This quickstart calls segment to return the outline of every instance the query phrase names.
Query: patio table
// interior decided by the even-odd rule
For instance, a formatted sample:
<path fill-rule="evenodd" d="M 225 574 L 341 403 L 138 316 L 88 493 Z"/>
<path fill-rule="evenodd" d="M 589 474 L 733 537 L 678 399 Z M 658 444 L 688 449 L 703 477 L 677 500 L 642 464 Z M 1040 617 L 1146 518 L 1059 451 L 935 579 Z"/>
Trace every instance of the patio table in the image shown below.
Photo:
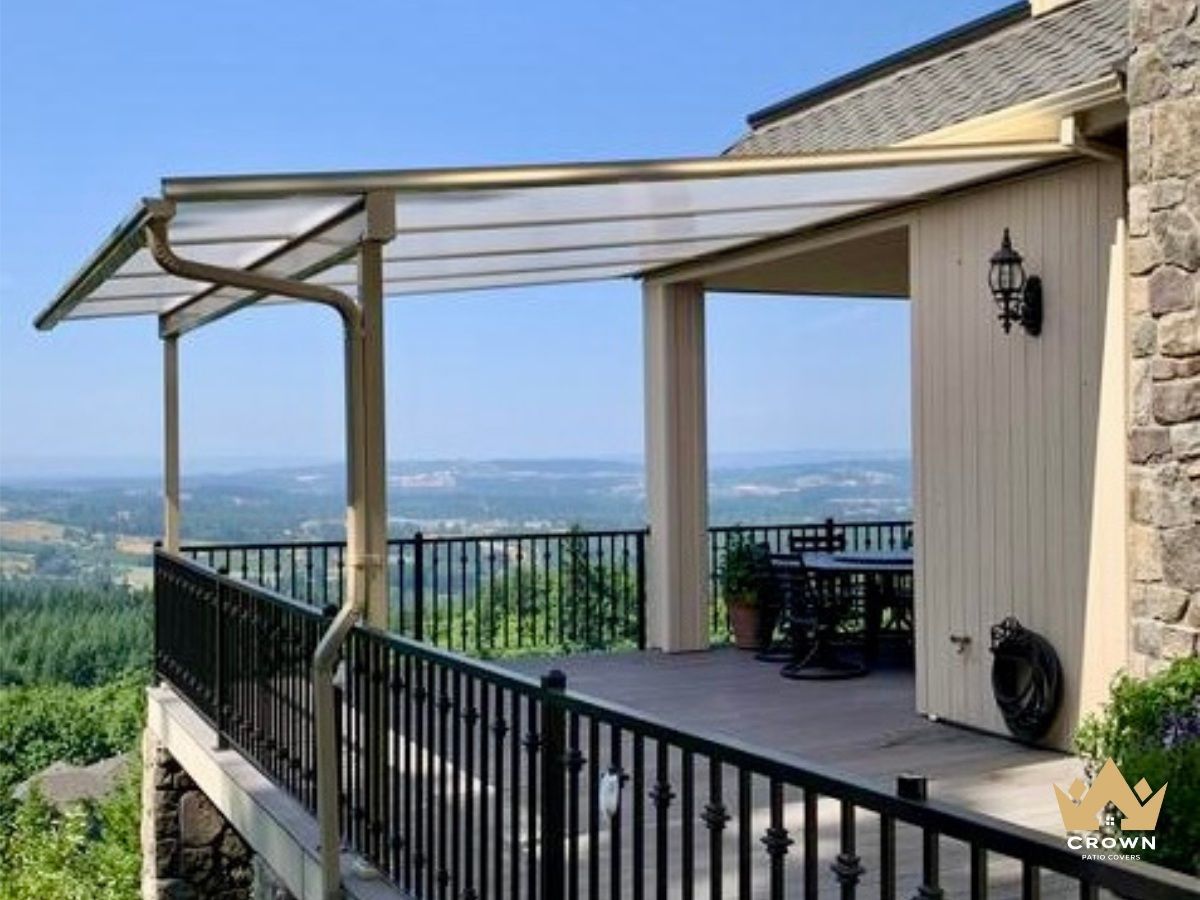
<path fill-rule="evenodd" d="M 864 657 L 868 668 L 877 662 L 882 610 L 886 606 L 896 609 L 900 580 L 912 576 L 914 568 L 914 553 L 910 548 L 899 550 L 853 551 L 804 553 L 802 562 L 811 571 L 822 574 L 861 577 L 865 587 L 864 604 L 865 636 Z"/>

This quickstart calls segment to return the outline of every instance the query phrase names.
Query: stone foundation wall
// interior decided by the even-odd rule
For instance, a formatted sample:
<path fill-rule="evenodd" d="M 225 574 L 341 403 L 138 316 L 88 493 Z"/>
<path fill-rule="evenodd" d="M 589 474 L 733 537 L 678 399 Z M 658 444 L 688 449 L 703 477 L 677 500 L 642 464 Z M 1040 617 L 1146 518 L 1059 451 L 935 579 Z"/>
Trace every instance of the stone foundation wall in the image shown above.
<path fill-rule="evenodd" d="M 292 900 L 286 890 L 189 776 L 147 730 L 143 739 L 142 900 Z"/>
<path fill-rule="evenodd" d="M 1197 654 L 1200 631 L 1200 25 L 1197 0 L 1130 0 L 1130 29 L 1133 52 L 1128 69 L 1129 120 L 1130 348 L 1131 412 L 1128 439 L 1131 529 L 1130 542 L 1132 668 L 1140 673 L 1174 657 Z"/>

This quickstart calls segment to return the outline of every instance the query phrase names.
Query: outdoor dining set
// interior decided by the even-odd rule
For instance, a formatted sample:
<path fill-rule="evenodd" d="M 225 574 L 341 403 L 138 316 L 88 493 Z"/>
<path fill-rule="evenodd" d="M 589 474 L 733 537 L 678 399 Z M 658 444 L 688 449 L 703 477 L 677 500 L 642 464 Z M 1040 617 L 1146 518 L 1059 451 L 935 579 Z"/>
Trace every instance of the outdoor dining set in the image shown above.
<path fill-rule="evenodd" d="M 787 552 L 775 552 L 766 544 L 759 545 L 762 579 L 759 592 L 761 634 L 759 660 L 784 663 L 782 674 L 786 678 L 810 680 L 849 678 L 867 675 L 879 662 L 885 649 L 890 660 L 897 653 L 911 660 L 913 627 L 913 552 L 910 541 L 895 549 L 848 550 L 844 534 L 795 534 L 788 538 Z"/>

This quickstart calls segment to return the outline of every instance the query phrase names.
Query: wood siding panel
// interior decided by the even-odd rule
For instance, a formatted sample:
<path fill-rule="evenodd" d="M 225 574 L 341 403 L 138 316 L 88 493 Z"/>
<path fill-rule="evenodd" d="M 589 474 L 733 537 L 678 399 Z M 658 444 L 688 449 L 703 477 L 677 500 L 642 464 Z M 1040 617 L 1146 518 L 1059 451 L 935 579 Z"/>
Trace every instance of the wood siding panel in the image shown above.
<path fill-rule="evenodd" d="M 1124 663 L 1124 471 L 1121 448 L 1124 440 L 1123 372 L 1113 351 L 1121 332 L 1122 281 L 1112 279 L 1114 241 L 1123 212 L 1124 181 L 1118 165 L 1090 161 L 942 200 L 918 210 L 913 227 L 912 264 L 918 619 L 918 705 L 927 713 L 994 731 L 1005 730 L 990 691 L 989 627 L 1010 614 L 1046 636 L 1057 649 L 1065 669 L 1064 711 L 1048 741 L 1064 746 L 1085 696 L 1092 702 L 1113 670 Z M 986 285 L 988 261 L 1007 225 L 1029 271 L 1044 278 L 1046 313 L 1042 337 L 1032 339 L 1017 327 L 1009 336 L 1001 331 Z M 972 641 L 964 653 L 956 653 L 950 634 L 967 634 Z M 1097 628 L 1106 635 L 1102 645 L 1088 646 Z"/>

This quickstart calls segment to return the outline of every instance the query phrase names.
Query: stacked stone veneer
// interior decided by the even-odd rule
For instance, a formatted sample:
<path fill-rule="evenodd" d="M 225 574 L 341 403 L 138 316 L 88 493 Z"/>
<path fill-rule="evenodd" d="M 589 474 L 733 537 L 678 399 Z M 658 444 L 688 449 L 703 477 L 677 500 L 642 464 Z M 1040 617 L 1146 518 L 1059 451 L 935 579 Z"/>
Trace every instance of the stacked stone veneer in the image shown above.
<path fill-rule="evenodd" d="M 252 854 L 246 843 L 181 767 L 147 732 L 143 752 L 143 869 L 142 898 L 148 900 L 251 900 L 255 880 Z"/>
<path fill-rule="evenodd" d="M 1128 440 L 1131 529 L 1129 544 L 1130 556 L 1133 669 L 1142 672 L 1175 657 L 1197 654 L 1200 629 L 1200 23 L 1197 0 L 1130 0 L 1131 57 L 1128 70 L 1129 120 L 1129 250 L 1130 418 Z"/>

